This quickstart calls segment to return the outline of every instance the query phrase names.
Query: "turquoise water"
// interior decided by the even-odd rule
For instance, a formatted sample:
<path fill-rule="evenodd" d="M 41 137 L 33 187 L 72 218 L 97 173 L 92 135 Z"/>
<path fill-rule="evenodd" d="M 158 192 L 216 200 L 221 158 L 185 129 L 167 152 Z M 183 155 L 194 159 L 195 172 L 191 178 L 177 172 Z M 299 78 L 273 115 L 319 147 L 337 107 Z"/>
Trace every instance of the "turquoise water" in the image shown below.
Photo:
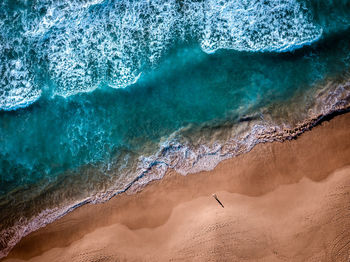
<path fill-rule="evenodd" d="M 175 132 L 184 132 L 183 138 L 188 145 L 200 143 L 201 130 L 232 126 L 252 115 L 263 120 L 261 113 L 264 108 L 289 106 L 291 99 L 310 97 L 300 104 L 299 112 L 306 111 L 317 85 L 331 79 L 341 79 L 348 70 L 350 59 L 350 1 L 299 1 L 295 0 L 265 1 L 173 1 L 169 0 L 147 1 L 77 1 L 73 4 L 66 1 L 9 1 L 0 2 L 0 149 L 0 219 L 3 239 L 0 246 L 8 252 L 8 239 L 21 237 L 15 231 L 45 209 L 71 204 L 107 191 L 112 187 L 115 193 L 124 189 L 144 170 L 139 166 L 146 163 Z M 283 110 L 280 117 L 288 122 L 296 108 L 290 108 L 290 112 Z"/>

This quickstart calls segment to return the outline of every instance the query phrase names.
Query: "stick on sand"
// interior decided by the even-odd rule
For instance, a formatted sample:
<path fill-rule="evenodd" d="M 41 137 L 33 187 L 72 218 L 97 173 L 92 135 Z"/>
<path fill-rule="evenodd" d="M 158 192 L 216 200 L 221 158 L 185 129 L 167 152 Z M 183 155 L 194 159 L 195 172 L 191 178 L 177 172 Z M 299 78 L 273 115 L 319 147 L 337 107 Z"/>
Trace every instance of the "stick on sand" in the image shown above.
<path fill-rule="evenodd" d="M 213 196 L 220 205 L 224 208 L 224 206 L 218 198 L 216 194 L 211 195 Z"/>

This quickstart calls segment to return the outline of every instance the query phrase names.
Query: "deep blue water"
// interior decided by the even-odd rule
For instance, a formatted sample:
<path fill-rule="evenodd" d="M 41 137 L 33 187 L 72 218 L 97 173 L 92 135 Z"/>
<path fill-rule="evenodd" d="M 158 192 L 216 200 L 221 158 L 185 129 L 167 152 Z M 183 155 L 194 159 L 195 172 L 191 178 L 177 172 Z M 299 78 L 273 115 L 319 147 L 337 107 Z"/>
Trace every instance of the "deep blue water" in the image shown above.
<path fill-rule="evenodd" d="M 325 1 L 269 0 L 177 1 L 173 0 L 103 1 L 22 1 L 5 0 L 0 3 L 0 201 L 2 225 L 0 229 L 5 228 L 21 216 L 38 213 L 44 205 L 69 198 L 85 197 L 118 181 L 123 190 L 124 175 L 134 176 L 135 164 L 141 156 L 150 156 L 159 149 L 159 144 L 179 129 L 190 126 L 194 130 L 220 123 L 238 123 L 240 118 L 272 105 L 286 105 L 292 97 L 305 94 L 318 83 L 330 78 L 339 78 L 348 70 L 350 59 L 350 1 Z M 57 187 L 70 193 L 58 196 L 50 193 Z M 35 204 L 35 212 L 27 211 Z M 50 202 L 49 197 L 58 197 Z"/>

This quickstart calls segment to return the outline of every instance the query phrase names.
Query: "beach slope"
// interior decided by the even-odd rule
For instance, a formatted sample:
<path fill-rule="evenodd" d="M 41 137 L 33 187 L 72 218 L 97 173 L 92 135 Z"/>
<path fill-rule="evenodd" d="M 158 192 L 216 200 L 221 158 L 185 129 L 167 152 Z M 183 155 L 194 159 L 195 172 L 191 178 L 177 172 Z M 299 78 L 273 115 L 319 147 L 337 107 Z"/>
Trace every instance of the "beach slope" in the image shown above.
<path fill-rule="evenodd" d="M 220 163 L 214 170 L 185 176 L 170 172 L 161 180 L 152 182 L 137 194 L 124 193 L 103 204 L 82 206 L 55 222 L 25 237 L 10 253 L 4 261 L 201 261 L 349 261 L 350 231 L 350 114 L 346 113 L 324 122 L 294 140 L 274 143 L 259 144 L 250 152 Z M 224 206 L 224 209 L 211 195 L 216 194 Z"/>

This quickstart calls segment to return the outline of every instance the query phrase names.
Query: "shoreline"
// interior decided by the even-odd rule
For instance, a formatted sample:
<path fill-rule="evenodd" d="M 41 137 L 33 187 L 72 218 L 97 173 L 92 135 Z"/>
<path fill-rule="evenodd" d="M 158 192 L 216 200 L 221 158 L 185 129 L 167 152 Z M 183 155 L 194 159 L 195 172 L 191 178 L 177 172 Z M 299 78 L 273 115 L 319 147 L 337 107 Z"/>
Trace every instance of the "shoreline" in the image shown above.
<path fill-rule="evenodd" d="M 146 186 L 154 181 L 161 180 L 171 170 L 185 176 L 190 174 L 203 172 L 212 170 L 219 164 L 224 161 L 248 153 L 258 145 L 266 143 L 282 142 L 295 139 L 304 133 L 316 127 L 323 122 L 331 119 L 336 116 L 349 112 L 350 108 L 350 83 L 346 82 L 342 84 L 330 82 L 315 93 L 314 104 L 309 108 L 306 119 L 297 123 L 283 124 L 274 123 L 272 119 L 264 121 L 260 120 L 242 121 L 248 131 L 244 132 L 239 135 L 232 135 L 226 142 L 209 145 L 202 144 L 199 148 L 191 148 L 190 145 L 179 143 L 176 138 L 171 139 L 160 145 L 159 151 L 151 157 L 143 159 L 139 159 L 142 163 L 137 172 L 139 175 L 122 189 L 112 187 L 100 194 L 90 196 L 65 205 L 52 208 L 43 209 L 40 213 L 31 218 L 18 221 L 12 226 L 4 229 L 0 234 L 2 239 L 0 245 L 2 249 L 0 252 L 0 258 L 5 257 L 12 248 L 25 236 L 60 219 L 76 209 L 87 204 L 97 204 L 109 201 L 114 197 L 123 194 L 131 195 L 142 191 Z"/>
<path fill-rule="evenodd" d="M 325 121 L 313 128 L 311 132 L 306 132 L 295 140 L 287 140 L 282 143 L 278 142 L 257 144 L 250 152 L 221 162 L 211 171 L 204 171 L 199 174 L 189 174 L 185 177 L 177 174 L 173 171 L 168 172 L 164 179 L 153 181 L 140 192 L 132 195 L 123 193 L 105 203 L 93 205 L 85 205 L 78 208 L 63 217 L 23 238 L 15 247 L 4 261 L 13 261 L 9 258 L 35 259 L 32 261 L 40 261 L 40 257 L 34 258 L 40 254 L 47 255 L 53 251 L 53 247 L 67 248 L 86 239 L 87 236 L 108 226 L 121 225 L 133 233 L 139 230 L 156 230 L 164 225 L 176 208 L 184 203 L 190 202 L 202 197 L 217 205 L 210 194 L 222 191 L 252 197 L 263 196 L 275 191 L 280 186 L 288 184 L 298 184 L 305 175 L 300 170 L 294 175 L 293 165 L 288 158 L 298 162 L 299 166 L 308 172 L 306 176 L 311 182 L 323 180 L 336 170 L 350 164 L 350 151 L 345 145 L 350 146 L 350 141 L 346 141 L 350 134 L 346 127 L 350 127 L 350 114 L 344 114 L 329 121 Z M 296 157 L 287 153 L 292 149 L 297 152 L 315 147 L 315 151 L 310 155 L 317 158 L 311 162 L 312 167 L 308 168 L 303 160 L 308 158 L 304 151 L 304 156 Z M 267 164 L 273 160 L 276 166 L 276 158 L 282 160 L 282 166 L 278 166 L 278 173 Z M 328 141 L 326 146 L 320 150 L 317 146 L 316 139 L 320 144 L 320 141 Z M 320 157 L 325 160 L 331 158 L 331 165 L 325 161 L 318 163 Z M 337 153 L 337 159 L 333 156 L 338 150 L 341 145 L 342 154 Z M 235 169 L 240 175 L 229 175 Z M 253 160 L 261 166 L 257 169 L 256 163 L 249 163 Z M 263 170 L 267 167 L 271 169 L 269 173 Z M 152 209 L 142 210 L 148 205 Z M 155 207 L 151 204 L 158 203 L 159 207 Z M 279 155 L 273 150 L 281 151 Z M 349 172 L 348 168 L 341 172 Z M 161 258 L 154 257 L 155 261 Z M 336 132 L 338 137 L 334 137 Z M 310 144 L 306 147 L 305 143 Z M 123 255 L 127 256 L 128 252 Z"/>

